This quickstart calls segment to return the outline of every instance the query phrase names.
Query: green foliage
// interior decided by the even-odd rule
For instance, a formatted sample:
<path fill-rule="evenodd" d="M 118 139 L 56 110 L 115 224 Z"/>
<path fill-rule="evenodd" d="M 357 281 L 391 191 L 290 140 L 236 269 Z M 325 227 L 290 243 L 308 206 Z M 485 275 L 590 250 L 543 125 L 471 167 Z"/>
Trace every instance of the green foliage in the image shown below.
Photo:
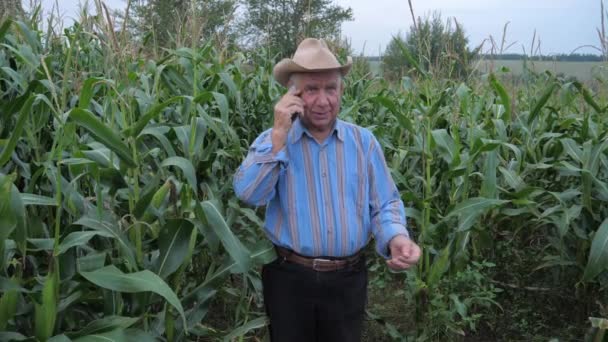
<path fill-rule="evenodd" d="M 280 1 L 270 0 L 248 0 L 244 2 L 245 17 L 242 35 L 253 47 L 265 47 L 272 57 L 276 54 L 280 57 L 291 57 L 295 51 L 299 42 L 306 37 L 313 37 L 331 40 L 339 39 L 341 24 L 345 21 L 353 20 L 352 10 L 335 4 L 330 0 L 284 0 Z"/>
<path fill-rule="evenodd" d="M 233 0 L 140 0 L 133 2 L 129 28 L 134 36 L 143 41 L 153 42 L 155 47 L 172 48 L 190 44 L 195 45 L 211 41 L 221 41 L 227 39 L 233 39 L 229 25 L 233 21 L 238 2 Z"/>
<path fill-rule="evenodd" d="M 608 175 L 600 165 L 608 165 L 606 123 L 603 117 L 606 106 L 595 103 L 602 97 L 591 92 L 586 85 L 571 83 L 547 73 L 531 76 L 524 91 L 504 82 L 503 75 L 489 75 L 483 83 L 460 83 L 432 78 L 413 81 L 405 76 L 397 87 L 356 83 L 353 89 L 347 88 L 344 111 L 349 119 L 372 129 L 383 145 L 392 174 L 405 202 L 409 223 L 424 251 L 417 272 L 417 280 L 409 284 L 416 300 L 416 321 L 421 330 L 416 335 L 451 340 L 464 333 L 470 335 L 483 317 L 451 315 L 461 304 L 448 294 L 441 293 L 441 287 L 454 282 L 456 274 L 465 270 L 475 261 L 487 260 L 501 266 L 503 274 L 512 267 L 501 258 L 504 251 L 495 251 L 497 242 L 511 235 L 508 249 L 528 249 L 529 245 L 514 239 L 520 235 L 544 241 L 534 252 L 517 261 L 519 273 L 508 273 L 510 283 L 550 281 L 559 292 L 573 293 L 576 282 L 585 284 L 590 292 L 579 298 L 582 303 L 604 292 L 607 285 L 603 263 L 596 261 L 603 258 L 603 222 L 608 212 L 606 187 Z M 520 303 L 526 310 L 528 325 L 543 311 Z M 454 329 L 433 330 L 428 321 L 437 321 L 439 326 Z M 502 293 L 489 303 L 500 303 Z M 459 301 L 467 298 L 455 292 Z M 535 277 L 524 276 L 533 272 Z"/>
<path fill-rule="evenodd" d="M 426 321 L 428 325 L 423 329 L 418 338 L 434 340 L 440 339 L 444 336 L 463 336 L 476 331 L 484 315 L 495 310 L 504 310 L 496 301 L 497 296 L 502 290 L 494 286 L 489 279 L 487 269 L 495 267 L 494 264 L 485 262 L 479 263 L 473 262 L 464 269 L 453 274 L 449 277 L 444 277 L 438 285 L 433 294 L 428 294 L 431 309 Z"/>
<path fill-rule="evenodd" d="M 163 336 L 172 340 L 185 340 L 202 333 L 201 324 L 207 315 L 210 303 L 222 289 L 234 289 L 229 279 L 237 275 L 249 280 L 236 289 L 245 295 L 244 308 L 257 296 L 255 289 L 260 280 L 255 266 L 274 256 L 268 243 L 251 238 L 245 228 L 252 222 L 238 214 L 245 209 L 235 205 L 229 179 L 247 151 L 247 145 L 266 124 L 263 118 L 279 88 L 265 73 L 245 72 L 246 55 L 234 54 L 231 65 L 223 65 L 211 44 L 195 49 L 182 48 L 168 51 L 168 57 L 160 62 L 142 59 L 133 61 L 111 50 L 90 49 L 102 45 L 103 36 L 88 34 L 78 25 L 66 30 L 66 40 L 42 48 L 40 33 L 20 22 L 2 26 L 0 61 L 0 102 L 3 109 L 0 120 L 0 220 L 1 227 L 0 266 L 0 325 L 6 332 L 3 338 L 35 337 L 40 340 L 88 340 L 92 335 L 113 339 L 135 336 L 149 341 Z M 257 331 L 267 323 L 259 313 L 243 310 L 246 314 L 234 318 L 234 328 L 214 333 L 219 337 L 228 334 L 235 337 Z M 114 64 L 107 61 L 108 56 L 118 57 Z M 242 125 L 255 115 L 259 119 Z M 257 64 L 267 69 L 268 61 Z"/>
<path fill-rule="evenodd" d="M 471 72 L 470 64 L 478 54 L 478 49 L 471 51 L 468 47 L 468 39 L 465 34 L 464 28 L 454 19 L 443 22 L 439 13 L 434 13 L 432 17 L 418 18 L 416 24 L 411 26 L 408 34 L 404 37 L 400 34 L 393 37 L 386 49 L 382 61 L 383 72 L 385 77 L 391 80 L 397 80 L 411 71 L 424 74 L 429 73 L 436 77 L 457 78 L 466 78 Z"/>

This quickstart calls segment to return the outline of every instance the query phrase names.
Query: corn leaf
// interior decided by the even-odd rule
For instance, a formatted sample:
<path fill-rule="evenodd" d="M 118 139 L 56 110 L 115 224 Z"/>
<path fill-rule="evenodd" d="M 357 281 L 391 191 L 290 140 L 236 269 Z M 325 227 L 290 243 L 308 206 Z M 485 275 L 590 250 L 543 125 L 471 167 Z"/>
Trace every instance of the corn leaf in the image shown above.
<path fill-rule="evenodd" d="M 93 335 L 111 331 L 118 329 L 127 329 L 141 319 L 138 317 L 110 316 L 99 319 L 94 320 L 81 330 L 73 333 L 68 333 L 68 336 L 72 338 L 83 337 L 89 335 Z"/>
<path fill-rule="evenodd" d="M 457 155 L 456 144 L 453 138 L 448 134 L 447 130 L 443 129 L 438 129 L 431 132 L 433 139 L 446 163 L 451 164 L 454 159 L 458 157 Z"/>
<path fill-rule="evenodd" d="M 223 341 L 233 341 L 235 338 L 240 337 L 248 333 L 253 330 L 259 329 L 265 327 L 269 322 L 268 317 L 262 316 L 247 322 L 240 326 L 234 329 L 228 334 L 224 336 Z"/>
<path fill-rule="evenodd" d="M 156 272 L 160 277 L 165 279 L 179 268 L 184 262 L 189 250 L 190 239 L 194 226 L 190 221 L 183 219 L 170 219 L 161 229 L 159 235 L 159 243 L 160 255 L 157 261 L 157 265 Z"/>
<path fill-rule="evenodd" d="M 60 255 L 64 253 L 69 249 L 73 247 L 85 245 L 89 240 L 95 236 L 100 236 L 113 238 L 115 235 L 108 231 L 103 231 L 89 231 L 73 232 L 71 233 L 63 239 L 58 248 L 56 255 Z"/>
<path fill-rule="evenodd" d="M 10 158 L 16 146 L 18 141 L 21 137 L 22 132 L 24 128 L 26 121 L 30 114 L 33 103 L 34 103 L 35 97 L 31 96 L 25 103 L 21 109 L 18 116 L 16 126 L 12 129 L 12 133 L 7 144 L 4 147 L 0 156 L 0 167 L 4 166 Z"/>
<path fill-rule="evenodd" d="M 205 201 L 197 204 L 196 214 L 203 222 L 210 226 L 219 238 L 225 249 L 236 263 L 238 272 L 246 273 L 250 265 L 250 261 L 249 252 L 232 232 L 229 228 L 226 222 L 214 204 L 210 201 Z"/>
<path fill-rule="evenodd" d="M 198 184 L 196 176 L 195 170 L 190 160 L 186 159 L 182 157 L 176 157 L 170 157 L 164 160 L 161 164 L 161 166 L 166 167 L 171 166 L 175 166 L 182 170 L 183 174 L 194 193 L 197 194 L 198 190 Z"/>
<path fill-rule="evenodd" d="M 127 128 L 123 133 L 128 136 L 138 136 L 142 130 L 146 127 L 151 120 L 155 118 L 166 108 L 171 104 L 182 100 L 186 97 L 183 96 L 175 96 L 153 107 L 144 115 L 131 127 Z"/>
<path fill-rule="evenodd" d="M 0 41 L 2 41 L 2 40 L 8 31 L 12 23 L 12 20 L 7 18 L 8 19 L 4 19 L 1 26 L 0 27 Z"/>
<path fill-rule="evenodd" d="M 96 84 L 104 82 L 111 82 L 110 80 L 106 80 L 102 78 L 94 77 L 95 78 L 90 78 L 85 81 L 81 90 L 80 95 L 78 106 L 80 108 L 86 110 L 88 109 L 93 95 L 93 88 Z"/>
<path fill-rule="evenodd" d="M 540 114 L 541 110 L 545 105 L 557 87 L 557 82 L 551 82 L 545 89 L 542 95 L 535 104 L 528 117 L 528 124 L 532 123 L 536 117 Z"/>
<path fill-rule="evenodd" d="M 426 281 L 426 285 L 430 288 L 435 288 L 438 284 L 442 276 L 449 268 L 450 263 L 449 262 L 450 258 L 451 244 L 450 242 L 434 259 L 430 269 L 429 274 Z"/>
<path fill-rule="evenodd" d="M 53 198 L 50 197 L 27 193 L 22 193 L 21 195 L 21 199 L 24 205 L 52 206 L 56 206 L 57 205 L 57 201 Z"/>
<path fill-rule="evenodd" d="M 608 219 L 605 219 L 596 232 L 592 242 L 588 261 L 583 276 L 583 281 L 587 282 L 591 281 L 602 272 L 608 269 Z"/>
<path fill-rule="evenodd" d="M 35 303 L 35 334 L 38 339 L 44 341 L 53 335 L 54 328 L 57 315 L 57 304 L 58 282 L 58 275 L 54 272 L 50 272 L 47 276 L 43 286 L 42 295 L 42 304 Z"/>
<path fill-rule="evenodd" d="M 6 330 L 7 325 L 8 321 L 12 319 L 16 313 L 17 309 L 17 304 L 19 292 L 15 289 L 7 291 L 3 291 L 3 295 L 0 299 L 0 331 Z M 8 280 L 16 287 L 19 286 L 15 279 L 13 278 Z"/>
<path fill-rule="evenodd" d="M 502 119 L 508 123 L 511 119 L 512 111 L 510 99 L 504 87 L 496 78 L 494 73 L 491 73 L 489 78 L 490 84 L 494 89 L 499 96 L 502 104 L 505 109 L 505 114 Z"/>
<path fill-rule="evenodd" d="M 119 135 L 108 126 L 102 122 L 89 111 L 78 108 L 75 108 L 70 111 L 69 115 L 71 119 L 84 128 L 101 143 L 118 155 L 118 157 L 130 167 L 136 167 L 137 165 L 134 159 L 132 158 L 131 153 L 127 145 L 120 139 Z"/>
<path fill-rule="evenodd" d="M 182 318 L 185 327 L 186 319 L 183 308 L 179 299 L 173 291 L 159 276 L 148 270 L 132 273 L 124 273 L 114 266 L 110 265 L 95 271 L 89 272 L 79 272 L 83 277 L 96 285 L 109 290 L 126 293 L 153 292 L 161 296 L 178 311 Z"/>
<path fill-rule="evenodd" d="M 115 221 L 107 217 L 100 219 L 88 216 L 84 216 L 74 223 L 76 225 L 81 225 L 99 232 L 103 236 L 112 236 L 118 243 L 119 249 L 120 249 L 128 264 L 127 266 L 131 269 L 135 268 L 137 264 L 135 260 L 134 249 L 131 243 L 120 229 Z"/>

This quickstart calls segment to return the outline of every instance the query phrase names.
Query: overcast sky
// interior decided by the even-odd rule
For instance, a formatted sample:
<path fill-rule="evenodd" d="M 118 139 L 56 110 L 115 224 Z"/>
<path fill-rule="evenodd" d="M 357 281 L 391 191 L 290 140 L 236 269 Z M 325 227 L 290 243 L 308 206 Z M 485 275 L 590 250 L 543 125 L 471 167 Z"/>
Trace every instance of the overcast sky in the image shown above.
<path fill-rule="evenodd" d="M 569 53 L 578 47 L 585 45 L 600 46 L 597 31 L 601 24 L 600 0 L 412 0 L 415 16 L 422 16 L 440 10 L 443 20 L 453 17 L 462 24 L 468 37 L 471 47 L 477 46 L 491 36 L 500 45 L 504 25 L 509 22 L 506 39 L 508 45 L 515 42 L 506 52 L 517 53 L 529 53 L 535 30 L 537 39 L 541 41 L 540 47 L 542 54 Z M 334 0 L 340 6 L 353 8 L 354 21 L 344 23 L 342 29 L 344 36 L 351 40 L 352 46 L 356 53 L 364 52 L 365 55 L 377 55 L 383 51 L 393 35 L 407 32 L 412 22 L 407 0 Z M 60 11 L 67 17 L 76 17 L 79 0 L 59 0 Z M 106 6 L 116 9 L 125 8 L 126 0 L 105 0 Z M 50 10 L 54 0 L 41 0 L 45 11 Z M 583 53 L 599 53 L 596 49 L 585 48 L 577 51 Z M 490 47 L 490 43 L 484 43 L 484 51 Z M 608 8 L 608 1 L 604 0 L 605 4 Z"/>

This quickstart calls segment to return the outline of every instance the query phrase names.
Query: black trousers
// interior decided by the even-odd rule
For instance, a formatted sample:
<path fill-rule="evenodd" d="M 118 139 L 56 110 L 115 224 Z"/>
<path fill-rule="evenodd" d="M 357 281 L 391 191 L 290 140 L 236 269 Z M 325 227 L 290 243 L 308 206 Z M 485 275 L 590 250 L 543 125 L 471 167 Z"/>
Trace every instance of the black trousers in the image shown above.
<path fill-rule="evenodd" d="M 277 258 L 274 262 L 264 265 L 262 271 L 263 294 L 267 313 L 270 319 L 270 333 L 272 342 L 357 342 L 361 340 L 361 334 L 367 298 L 367 270 L 364 257 L 357 264 L 335 272 L 318 272 L 306 267 Z"/>

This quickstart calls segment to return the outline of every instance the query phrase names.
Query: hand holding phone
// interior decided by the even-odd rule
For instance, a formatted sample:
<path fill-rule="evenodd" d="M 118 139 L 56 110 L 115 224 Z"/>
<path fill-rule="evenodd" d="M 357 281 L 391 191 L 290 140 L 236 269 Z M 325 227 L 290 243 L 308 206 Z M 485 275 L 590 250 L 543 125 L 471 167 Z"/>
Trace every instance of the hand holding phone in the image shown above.
<path fill-rule="evenodd" d="M 273 149 L 284 146 L 289 131 L 293 123 L 298 116 L 304 112 L 304 102 L 300 97 L 301 91 L 297 90 L 293 84 L 287 92 L 277 103 L 274 108 L 274 121 L 272 138 L 273 142 Z"/>
<path fill-rule="evenodd" d="M 297 110 L 291 113 L 291 119 L 292 123 L 301 115 L 301 111 Z M 298 96 L 299 97 L 300 92 L 297 91 L 295 85 L 293 85 L 289 88 L 289 92 L 291 92 L 294 96 Z"/>
<path fill-rule="evenodd" d="M 299 115 L 303 114 L 304 104 L 303 100 L 299 97 L 301 93 L 293 84 L 284 96 L 279 101 L 275 106 L 274 111 L 275 120 L 273 128 L 287 132 L 291 127 L 291 125 Z"/>

